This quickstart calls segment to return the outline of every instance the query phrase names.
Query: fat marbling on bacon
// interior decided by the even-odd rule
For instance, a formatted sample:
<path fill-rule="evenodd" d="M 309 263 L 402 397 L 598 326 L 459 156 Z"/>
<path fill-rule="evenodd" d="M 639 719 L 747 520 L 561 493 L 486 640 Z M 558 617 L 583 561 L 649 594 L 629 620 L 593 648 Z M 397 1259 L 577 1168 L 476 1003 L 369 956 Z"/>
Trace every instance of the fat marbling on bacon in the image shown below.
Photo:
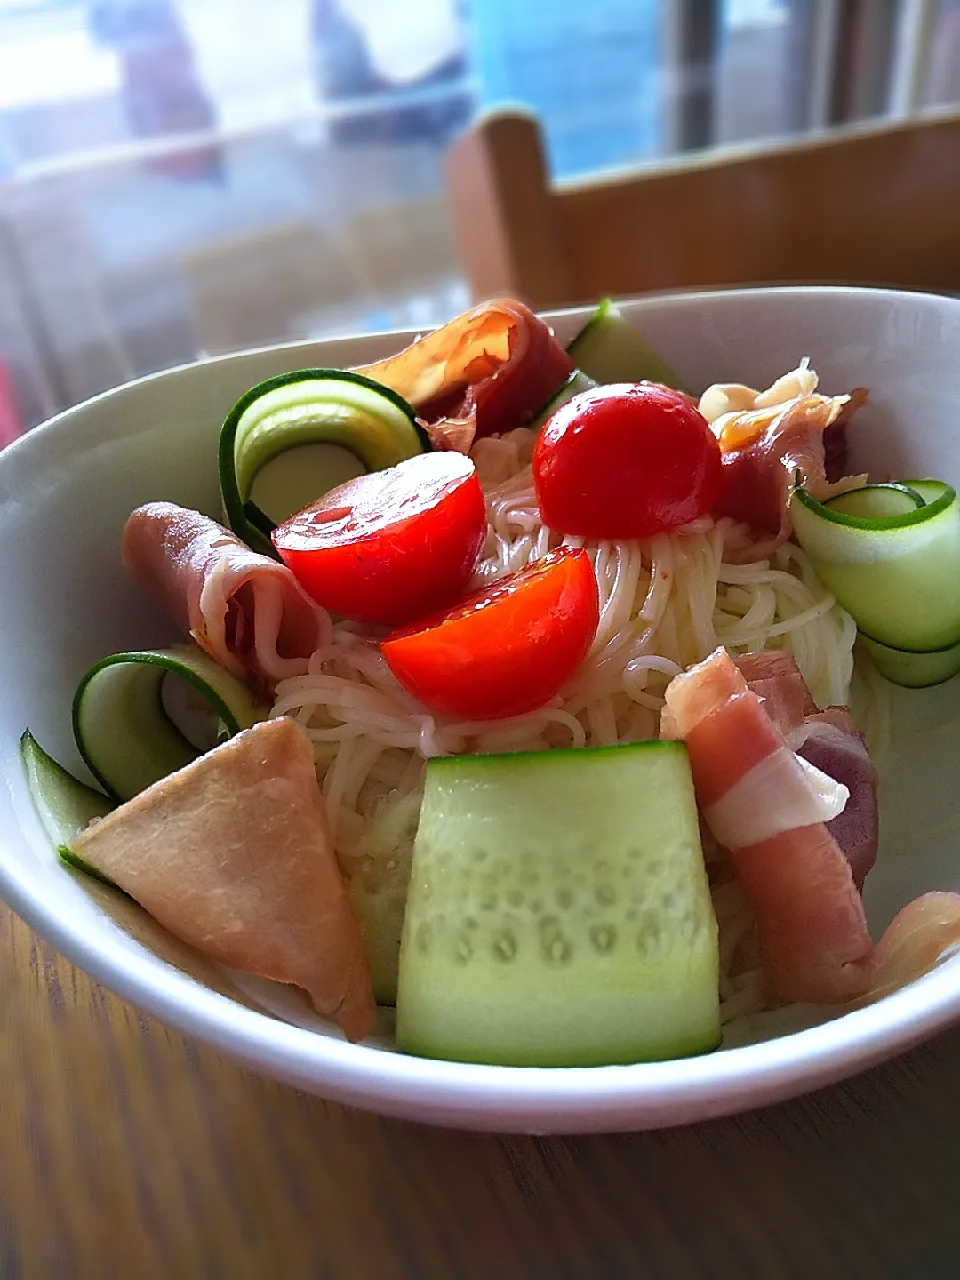
<path fill-rule="evenodd" d="M 151 502 L 135 510 L 127 521 L 121 541 L 124 568 L 176 625 L 225 668 L 266 691 L 282 679 L 305 673 L 310 655 L 330 639 L 330 616 L 309 598 L 286 566 L 253 551 L 210 517 L 168 502 Z"/>
<path fill-rule="evenodd" d="M 499 434 L 523 425 L 547 403 L 574 369 L 572 361 L 547 324 L 516 300 L 488 300 L 420 339 L 386 360 L 354 370 L 396 391 L 415 408 L 435 447 L 467 452 L 476 437 Z"/>

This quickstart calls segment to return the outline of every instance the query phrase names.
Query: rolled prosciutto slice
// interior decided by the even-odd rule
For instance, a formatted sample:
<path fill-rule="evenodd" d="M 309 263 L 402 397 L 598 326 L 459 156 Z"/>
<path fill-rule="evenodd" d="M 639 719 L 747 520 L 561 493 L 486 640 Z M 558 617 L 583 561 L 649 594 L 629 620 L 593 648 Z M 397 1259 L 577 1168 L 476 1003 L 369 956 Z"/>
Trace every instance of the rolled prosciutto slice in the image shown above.
<path fill-rule="evenodd" d="M 819 770 L 803 763 L 778 725 L 794 722 L 789 696 L 772 705 L 773 716 L 764 707 L 764 696 L 749 687 L 744 673 L 722 648 L 671 682 L 666 691 L 665 730 L 686 741 L 702 819 L 716 840 L 728 850 L 732 867 L 752 906 L 774 991 L 787 1001 L 848 1004 L 877 998 L 923 975 L 960 943 L 960 894 L 927 894 L 904 907 L 874 949 L 850 861 L 830 830 L 830 801 Z M 745 660 L 746 673 L 760 682 L 771 679 L 771 667 Z M 847 725 L 834 716 L 825 722 L 845 732 Z"/>
<path fill-rule="evenodd" d="M 148 788 L 79 834 L 72 842 L 73 852 L 130 895 L 171 933 L 207 956 L 232 968 L 304 988 L 318 1011 L 336 1018 L 349 1040 L 361 1040 L 373 1027 L 375 1005 L 365 944 L 336 861 L 309 737 L 292 719 L 282 718 L 262 722 Z"/>
<path fill-rule="evenodd" d="M 122 541 L 122 561 L 130 575 L 186 634 L 224 667 L 265 691 L 284 678 L 305 673 L 310 655 L 330 639 L 330 616 L 307 596 L 287 567 L 253 551 L 208 516 L 167 502 L 152 502 L 135 510 L 126 523 Z"/>
<path fill-rule="evenodd" d="M 715 512 L 770 532 L 772 540 L 757 549 L 763 556 L 791 535 L 788 504 L 798 470 L 808 491 L 819 501 L 864 484 L 865 476 L 844 476 L 836 473 L 845 462 L 843 444 L 844 430 L 853 412 L 867 401 L 867 391 L 859 387 L 848 395 L 829 397 L 816 393 L 817 375 L 803 364 L 762 393 L 740 385 L 714 385 L 701 396 L 700 409 L 719 438 L 724 469 L 724 490 Z"/>
<path fill-rule="evenodd" d="M 930 892 L 912 901 L 898 913 L 885 932 L 874 952 L 869 993 L 870 998 L 880 998 L 925 975 L 960 947 L 960 895 L 948 892 Z"/>
<path fill-rule="evenodd" d="M 393 357 L 355 370 L 395 390 L 415 408 L 435 446 L 467 453 L 476 437 L 502 433 L 523 425 L 543 407 L 574 369 L 571 360 L 547 324 L 519 302 L 511 300 L 487 301 L 421 338 Z"/>
<path fill-rule="evenodd" d="M 832 707 L 819 712 L 792 655 L 781 651 L 768 651 L 732 659 L 752 691 L 762 698 L 764 709 L 792 749 L 810 764 L 847 788 L 849 797 L 841 813 L 825 825 L 850 862 L 855 884 L 860 890 L 877 857 L 879 828 L 876 770 L 846 707 Z"/>
<path fill-rule="evenodd" d="M 727 652 L 720 648 L 706 660 L 669 683 L 665 701 L 678 736 L 686 743 L 702 819 L 728 855 L 755 913 L 760 939 L 776 994 L 789 1001 L 832 1003 L 853 999 L 866 990 L 872 942 L 850 864 L 824 824 L 843 807 L 845 788 L 831 792 L 818 772 L 800 762 Z"/>

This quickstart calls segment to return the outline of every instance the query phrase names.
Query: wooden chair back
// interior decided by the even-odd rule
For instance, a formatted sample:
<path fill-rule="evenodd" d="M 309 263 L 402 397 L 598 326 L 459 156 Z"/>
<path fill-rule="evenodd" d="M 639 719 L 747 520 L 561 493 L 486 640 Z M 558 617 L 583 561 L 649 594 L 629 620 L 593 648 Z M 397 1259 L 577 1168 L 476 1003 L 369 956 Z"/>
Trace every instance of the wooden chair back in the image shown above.
<path fill-rule="evenodd" d="M 850 127 L 807 138 L 680 157 L 654 165 L 572 181 L 549 181 L 540 127 L 532 115 L 509 109 L 484 116 L 456 141 L 447 156 L 446 183 L 461 262 L 475 298 L 511 294 L 541 308 L 664 289 L 774 283 L 848 283 L 960 292 L 960 113 L 954 110 L 866 127 Z"/>

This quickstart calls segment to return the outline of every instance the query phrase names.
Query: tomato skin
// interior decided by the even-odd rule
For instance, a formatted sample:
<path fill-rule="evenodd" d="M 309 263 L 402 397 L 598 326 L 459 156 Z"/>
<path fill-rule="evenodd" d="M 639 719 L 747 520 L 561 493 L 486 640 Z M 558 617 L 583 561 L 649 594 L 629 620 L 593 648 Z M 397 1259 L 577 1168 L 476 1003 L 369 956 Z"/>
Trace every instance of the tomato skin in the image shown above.
<path fill-rule="evenodd" d="M 332 612 L 350 620 L 396 626 L 449 604 L 462 594 L 476 566 L 487 528 L 485 501 L 473 464 L 464 454 L 437 451 L 417 456 L 388 469 L 363 475 L 338 486 L 279 526 L 271 536 L 278 553 L 310 596 Z"/>
<path fill-rule="evenodd" d="M 429 708 L 451 716 L 475 720 L 497 719 L 526 713 L 546 704 L 573 674 L 587 655 L 599 621 L 599 594 L 593 568 L 585 550 L 561 547 L 519 571 L 475 592 L 450 609 L 391 634 L 380 646 L 386 661 L 403 686 Z"/>
<path fill-rule="evenodd" d="M 556 411 L 538 436 L 533 455 L 533 472 L 542 518 L 548 526 L 566 534 L 599 539 L 635 539 L 675 529 L 710 511 L 719 499 L 724 481 L 720 447 L 705 419 L 686 398 L 658 383 L 604 385 L 576 396 Z"/>

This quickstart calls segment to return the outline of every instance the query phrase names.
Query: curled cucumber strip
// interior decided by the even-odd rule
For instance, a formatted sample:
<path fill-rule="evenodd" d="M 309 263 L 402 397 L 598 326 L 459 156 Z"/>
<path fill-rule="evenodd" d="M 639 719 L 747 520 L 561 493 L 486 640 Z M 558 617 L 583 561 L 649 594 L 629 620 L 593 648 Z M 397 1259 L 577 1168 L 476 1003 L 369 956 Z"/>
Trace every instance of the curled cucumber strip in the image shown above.
<path fill-rule="evenodd" d="M 169 649 L 121 653 L 100 660 L 82 677 L 74 698 L 72 718 L 77 748 L 91 772 L 112 799 L 124 801 L 196 759 L 202 751 L 175 722 L 167 708 L 165 681 L 174 676 L 185 684 L 188 697 L 217 724 L 216 741 L 225 739 L 265 718 L 268 709 L 257 703 L 246 685 L 197 648 L 178 646 Z"/>
<path fill-rule="evenodd" d="M 594 380 L 576 368 L 560 388 L 543 407 L 529 425 L 532 430 L 539 431 L 559 408 L 583 392 L 591 389 L 598 385 Z"/>
<path fill-rule="evenodd" d="M 429 449 L 431 444 L 412 407 L 394 391 L 354 371 L 316 368 L 283 373 L 252 387 L 236 404 L 224 420 L 219 442 L 219 469 L 222 503 L 229 527 L 251 547 L 264 554 L 276 556 L 269 536 L 275 526 L 334 487 L 360 474 L 389 467 Z"/>
<path fill-rule="evenodd" d="M 43 827 L 53 846 L 58 847 L 68 844 L 73 837 L 93 820 L 105 816 L 115 807 L 114 802 L 106 796 L 76 779 L 45 751 L 29 731 L 25 731 L 20 740 L 20 755 L 28 789 Z"/>
<path fill-rule="evenodd" d="M 936 480 L 910 480 L 898 485 L 871 485 L 820 503 L 800 486 L 792 493 L 790 515 L 797 539 L 810 558 L 821 580 L 873 642 L 901 652 L 926 653 L 945 650 L 960 643 L 960 505 L 953 487 Z"/>
<path fill-rule="evenodd" d="M 685 385 L 680 375 L 660 354 L 654 347 L 622 314 L 617 306 L 609 299 L 603 299 L 586 324 L 566 348 L 578 370 L 598 384 L 631 383 L 647 380 L 678 389 Z"/>
<path fill-rule="evenodd" d="M 942 649 L 926 651 L 908 651 L 884 645 L 861 633 L 858 641 L 882 676 L 894 683 L 905 687 L 920 688 L 941 684 L 960 672 L 960 643 Z"/>
<path fill-rule="evenodd" d="M 73 852 L 69 845 L 76 835 L 93 821 L 105 816 L 115 808 L 114 801 L 74 777 L 46 752 L 28 729 L 20 737 L 20 757 L 30 795 L 44 830 L 61 861 L 72 868 L 115 888 L 114 883 Z"/>

